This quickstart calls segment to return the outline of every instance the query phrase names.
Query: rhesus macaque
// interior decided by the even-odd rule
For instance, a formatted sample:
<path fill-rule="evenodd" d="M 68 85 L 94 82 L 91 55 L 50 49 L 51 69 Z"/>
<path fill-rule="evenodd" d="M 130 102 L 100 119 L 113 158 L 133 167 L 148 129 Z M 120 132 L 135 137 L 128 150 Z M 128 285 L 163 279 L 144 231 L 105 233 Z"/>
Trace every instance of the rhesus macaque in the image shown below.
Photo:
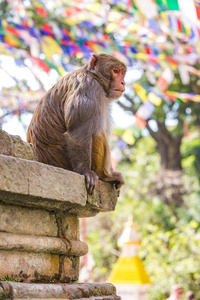
<path fill-rule="evenodd" d="M 110 150 L 108 141 L 110 133 L 110 105 L 111 101 L 118 99 L 125 90 L 124 76 L 126 72 L 126 66 L 117 59 L 109 55 L 101 53 L 102 54 L 93 54 L 89 62 L 79 69 L 69 73 L 58 82 L 46 93 L 37 106 L 30 124 L 27 135 L 27 141 L 33 144 L 36 151 L 37 161 L 59 167 L 76 172 L 85 176 L 86 182 L 86 187 L 89 194 L 92 194 L 98 179 L 105 181 L 113 182 L 118 191 L 125 182 L 120 172 L 116 172 L 112 170 L 110 159 Z"/>

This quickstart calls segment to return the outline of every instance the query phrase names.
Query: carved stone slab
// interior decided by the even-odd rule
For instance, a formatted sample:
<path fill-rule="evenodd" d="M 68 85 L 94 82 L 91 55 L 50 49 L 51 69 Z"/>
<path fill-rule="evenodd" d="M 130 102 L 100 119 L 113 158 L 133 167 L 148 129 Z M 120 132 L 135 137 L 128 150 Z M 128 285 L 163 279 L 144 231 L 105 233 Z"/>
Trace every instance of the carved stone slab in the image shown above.
<path fill-rule="evenodd" d="M 85 186 L 85 178 L 79 174 L 55 167 L 44 164 L 34 161 L 22 159 L 10 156 L 0 155 L 0 200 L 6 203 L 15 204 L 23 206 L 39 208 L 44 208 L 47 210 L 56 210 L 67 211 L 80 217 L 87 217 L 96 215 L 100 211 L 113 211 L 117 202 L 117 195 L 112 184 L 99 181 L 99 185 L 92 196 L 87 194 Z"/>

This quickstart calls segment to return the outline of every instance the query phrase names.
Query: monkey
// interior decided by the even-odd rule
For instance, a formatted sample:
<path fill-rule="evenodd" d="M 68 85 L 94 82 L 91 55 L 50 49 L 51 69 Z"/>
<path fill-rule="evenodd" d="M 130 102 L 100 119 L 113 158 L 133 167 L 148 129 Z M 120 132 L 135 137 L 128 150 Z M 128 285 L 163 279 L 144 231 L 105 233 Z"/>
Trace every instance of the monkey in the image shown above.
<path fill-rule="evenodd" d="M 124 178 L 120 172 L 113 171 L 111 166 L 109 140 L 111 128 L 111 121 L 110 108 L 111 102 L 120 98 L 125 90 L 125 83 L 124 78 L 127 68 L 121 61 L 110 55 L 102 53 L 97 54 L 93 53 L 90 59 L 85 65 L 74 71 L 70 72 L 57 82 L 43 97 L 38 104 L 36 108 L 27 131 L 27 142 L 32 143 L 35 149 L 37 161 L 47 164 L 73 171 L 85 176 L 87 193 L 92 194 L 95 187 L 99 179 L 105 181 L 112 182 L 119 193 L 121 186 L 125 184 Z"/>

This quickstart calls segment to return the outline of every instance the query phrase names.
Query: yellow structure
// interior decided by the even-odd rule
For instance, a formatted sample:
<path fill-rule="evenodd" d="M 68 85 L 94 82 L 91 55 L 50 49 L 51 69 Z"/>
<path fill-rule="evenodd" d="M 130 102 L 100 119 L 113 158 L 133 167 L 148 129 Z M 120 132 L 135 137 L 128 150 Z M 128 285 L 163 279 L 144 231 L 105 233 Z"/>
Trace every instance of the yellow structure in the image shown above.
<path fill-rule="evenodd" d="M 140 240 L 137 233 L 136 226 L 133 221 L 132 216 L 126 224 L 123 232 L 118 242 L 119 246 L 122 247 L 122 253 L 115 265 L 109 277 L 108 282 L 112 283 L 116 286 L 117 290 L 117 294 L 122 297 L 123 300 L 132 300 L 130 299 L 139 300 L 144 300 L 147 288 L 151 282 L 148 275 L 145 270 L 142 262 L 138 256 L 138 250 L 140 246 Z"/>
<path fill-rule="evenodd" d="M 110 282 L 116 284 L 150 284 L 151 282 L 148 275 L 145 270 L 142 262 L 139 257 L 125 257 L 121 256 L 118 260 L 114 267 L 108 280 Z"/>

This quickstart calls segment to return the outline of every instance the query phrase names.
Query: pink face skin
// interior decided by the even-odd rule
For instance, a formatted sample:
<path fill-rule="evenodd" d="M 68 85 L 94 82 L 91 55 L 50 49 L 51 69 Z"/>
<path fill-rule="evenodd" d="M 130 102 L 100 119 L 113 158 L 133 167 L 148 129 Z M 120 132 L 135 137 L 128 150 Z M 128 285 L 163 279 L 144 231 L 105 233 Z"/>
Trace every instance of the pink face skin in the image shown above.
<path fill-rule="evenodd" d="M 113 80 L 111 87 L 111 90 L 109 94 L 109 98 L 110 97 L 114 99 L 118 99 L 122 95 L 125 90 L 125 83 L 124 78 L 126 70 L 122 67 L 120 66 L 116 66 L 118 67 L 114 67 L 111 71 Z"/>

